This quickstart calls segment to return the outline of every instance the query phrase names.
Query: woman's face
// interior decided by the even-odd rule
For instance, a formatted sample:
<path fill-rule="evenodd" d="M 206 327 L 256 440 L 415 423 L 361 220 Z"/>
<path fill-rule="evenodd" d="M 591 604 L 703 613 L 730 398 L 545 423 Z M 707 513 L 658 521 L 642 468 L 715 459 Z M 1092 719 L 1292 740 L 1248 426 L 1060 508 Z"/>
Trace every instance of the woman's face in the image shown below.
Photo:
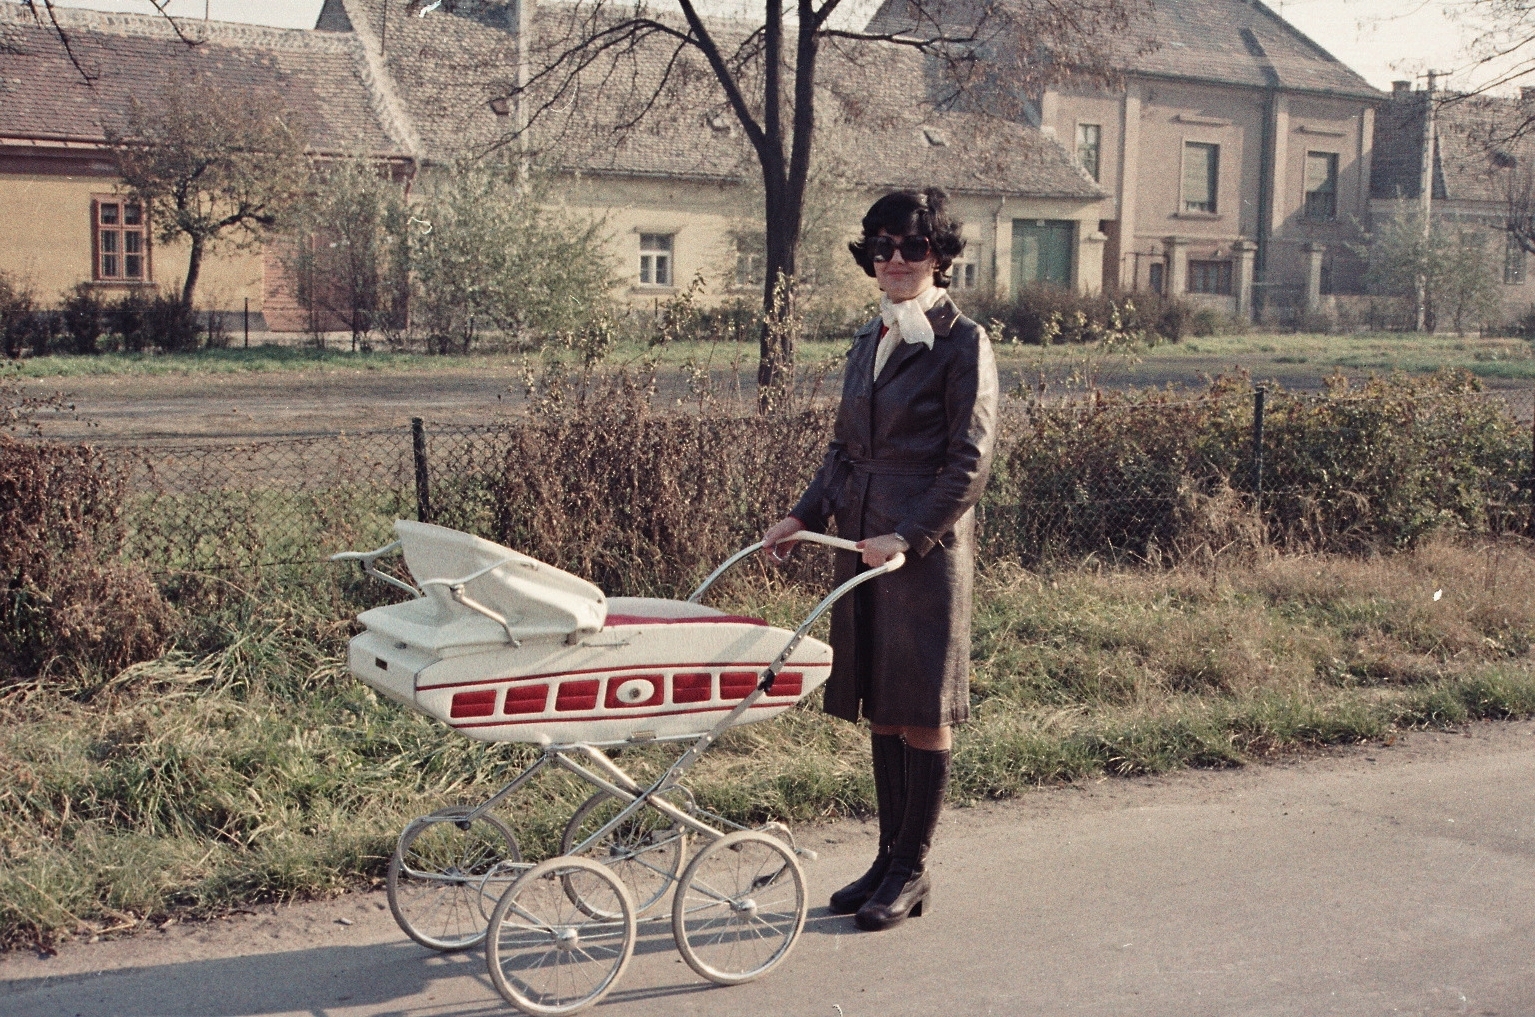
<path fill-rule="evenodd" d="M 936 255 L 930 251 L 922 261 L 906 262 L 899 250 L 895 250 L 888 261 L 874 261 L 875 276 L 880 287 L 893 303 L 912 299 L 932 287 L 937 263 Z M 891 238 L 898 248 L 903 237 L 881 229 L 878 236 Z"/>

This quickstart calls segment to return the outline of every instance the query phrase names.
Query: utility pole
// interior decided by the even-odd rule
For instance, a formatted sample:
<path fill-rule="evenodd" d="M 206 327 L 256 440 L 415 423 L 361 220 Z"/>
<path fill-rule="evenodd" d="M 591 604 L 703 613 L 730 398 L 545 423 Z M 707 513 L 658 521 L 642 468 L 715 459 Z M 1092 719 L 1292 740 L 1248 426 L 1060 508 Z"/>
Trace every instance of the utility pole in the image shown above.
<path fill-rule="evenodd" d="M 1426 77 L 1424 128 L 1420 174 L 1420 198 L 1423 223 L 1423 256 L 1427 258 L 1431 239 L 1431 220 L 1436 138 L 1435 94 L 1437 79 L 1437 72 L 1429 70 Z M 1426 266 L 1418 273 L 1415 286 L 1416 304 L 1416 330 L 1423 333 L 1427 328 L 1427 305 L 1428 299 Z"/>
<path fill-rule="evenodd" d="M 518 133 L 519 167 L 519 179 L 525 183 L 528 172 L 527 152 L 528 148 L 528 122 L 526 89 L 529 82 L 529 50 L 534 18 L 533 0 L 517 0 L 517 58 L 516 81 L 517 90 L 515 127 Z"/>

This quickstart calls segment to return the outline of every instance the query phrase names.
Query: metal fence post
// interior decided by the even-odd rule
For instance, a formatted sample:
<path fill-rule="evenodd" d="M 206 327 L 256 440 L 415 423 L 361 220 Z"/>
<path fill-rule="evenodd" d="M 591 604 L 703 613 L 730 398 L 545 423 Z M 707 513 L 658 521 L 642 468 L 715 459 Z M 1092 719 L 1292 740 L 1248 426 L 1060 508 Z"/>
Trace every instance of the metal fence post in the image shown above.
<path fill-rule="evenodd" d="M 411 421 L 412 439 L 418 519 L 422 522 L 431 522 L 428 464 L 423 419 L 414 416 Z"/>
<path fill-rule="evenodd" d="M 1263 488 L 1263 447 L 1266 388 L 1258 385 L 1254 393 L 1254 415 L 1251 440 L 1252 486 L 1255 507 L 1261 511 Z"/>

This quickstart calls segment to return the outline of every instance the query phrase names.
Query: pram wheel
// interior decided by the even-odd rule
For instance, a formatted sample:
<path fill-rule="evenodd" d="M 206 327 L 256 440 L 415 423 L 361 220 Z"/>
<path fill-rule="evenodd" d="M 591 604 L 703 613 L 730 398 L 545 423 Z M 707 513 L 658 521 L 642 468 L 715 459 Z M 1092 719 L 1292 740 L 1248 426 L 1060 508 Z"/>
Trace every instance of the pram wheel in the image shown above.
<path fill-rule="evenodd" d="M 411 822 L 402 834 L 390 862 L 387 878 L 388 903 L 399 926 L 415 941 L 431 949 L 447 952 L 476 947 L 486 935 L 487 908 L 515 877 L 515 872 L 496 872 L 502 862 L 521 862 L 520 850 L 510 829 L 499 819 L 487 812 L 463 827 L 462 819 L 476 807 L 457 804 Z"/>
<path fill-rule="evenodd" d="M 686 832 L 682 826 L 648 806 L 638 811 L 578 855 L 599 861 L 614 871 L 630 890 L 638 915 L 642 915 L 665 897 L 674 885 L 686 857 Z M 606 792 L 600 790 L 581 805 L 565 828 L 560 851 L 565 855 L 577 855 L 576 848 L 615 816 L 624 804 Z M 576 886 L 567 880 L 566 890 L 575 904 L 588 914 L 597 917 L 611 917 L 580 897 Z"/>
<path fill-rule="evenodd" d="M 627 888 L 611 870 L 589 858 L 561 856 L 542 862 L 523 873 L 504 893 L 491 914 L 487 944 L 487 965 L 492 982 L 507 1001 L 528 1013 L 540 1015 L 570 1014 L 594 1005 L 603 998 L 621 976 L 633 952 L 636 935 L 636 909 Z M 610 917 L 596 917 L 587 908 Z M 576 894 L 566 891 L 573 884 Z M 576 900 L 588 903 L 577 907 Z"/>
<path fill-rule="evenodd" d="M 787 955 L 805 922 L 807 903 L 803 873 L 791 849 L 775 838 L 757 831 L 738 831 L 714 841 L 696 855 L 684 873 L 676 892 L 672 913 L 673 935 L 680 953 L 694 971 L 717 984 L 736 984 L 752 980 L 772 969 Z"/>

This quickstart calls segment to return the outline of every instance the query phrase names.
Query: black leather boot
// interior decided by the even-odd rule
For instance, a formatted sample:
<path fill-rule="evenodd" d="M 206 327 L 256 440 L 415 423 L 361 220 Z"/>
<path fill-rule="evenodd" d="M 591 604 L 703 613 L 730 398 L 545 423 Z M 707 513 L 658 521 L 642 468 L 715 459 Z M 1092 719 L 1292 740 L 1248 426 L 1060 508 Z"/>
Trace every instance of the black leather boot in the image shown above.
<path fill-rule="evenodd" d="M 879 886 L 889 869 L 891 846 L 901 825 L 905 808 L 906 763 L 904 742 L 900 736 L 873 734 L 871 740 L 879 829 L 878 854 L 866 874 L 832 894 L 830 900 L 830 911 L 835 914 L 853 914 L 864 904 Z"/>
<path fill-rule="evenodd" d="M 948 781 L 951 752 L 921 750 L 906 746 L 906 806 L 901 826 L 892 844 L 890 868 L 880 886 L 856 914 L 858 927 L 867 931 L 879 931 L 899 923 L 909 916 L 921 916 L 925 909 L 930 910 L 931 880 L 925 869 L 925 862 L 942 809 Z"/>

